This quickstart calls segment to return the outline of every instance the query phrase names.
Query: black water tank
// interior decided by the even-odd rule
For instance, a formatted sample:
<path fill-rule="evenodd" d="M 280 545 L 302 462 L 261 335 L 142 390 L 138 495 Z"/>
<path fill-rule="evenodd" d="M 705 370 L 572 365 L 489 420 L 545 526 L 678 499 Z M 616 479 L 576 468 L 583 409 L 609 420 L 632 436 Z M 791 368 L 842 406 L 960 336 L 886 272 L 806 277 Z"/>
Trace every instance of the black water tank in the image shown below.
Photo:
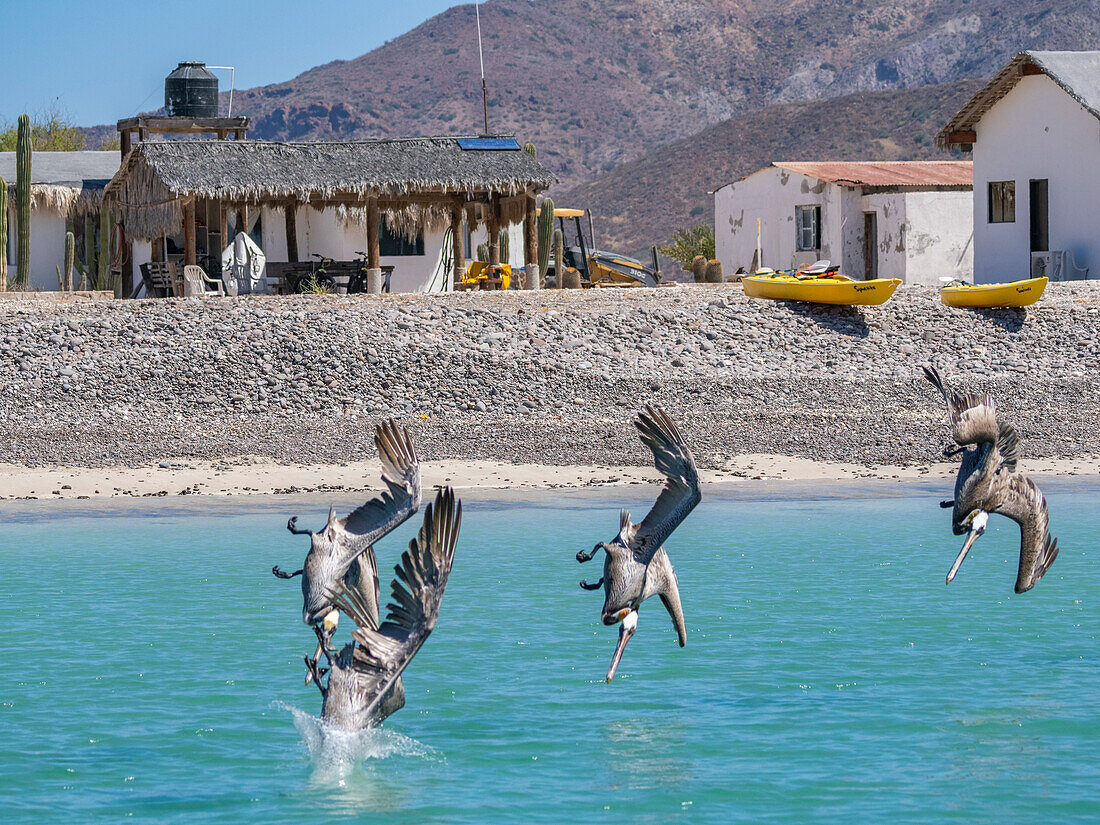
<path fill-rule="evenodd" d="M 181 62 L 176 69 L 168 75 L 165 81 L 165 109 L 168 116 L 179 117 L 218 117 L 218 78 L 208 70 L 203 62 Z"/>

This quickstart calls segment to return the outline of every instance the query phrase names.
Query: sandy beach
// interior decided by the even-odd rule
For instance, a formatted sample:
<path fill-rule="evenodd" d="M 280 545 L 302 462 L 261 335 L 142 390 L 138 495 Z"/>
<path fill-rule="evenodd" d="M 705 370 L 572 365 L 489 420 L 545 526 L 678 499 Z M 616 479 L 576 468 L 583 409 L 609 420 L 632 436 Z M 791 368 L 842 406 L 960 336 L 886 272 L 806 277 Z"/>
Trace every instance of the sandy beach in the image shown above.
<path fill-rule="evenodd" d="M 349 493 L 374 490 L 379 484 L 378 462 L 358 462 L 339 465 L 281 465 L 255 458 L 244 458 L 231 463 L 176 462 L 167 466 L 120 468 L 70 468 L 34 469 L 12 465 L 0 465 L 0 500 L 63 499 L 92 499 L 122 497 L 293 495 L 328 492 Z M 660 475 L 651 467 L 590 465 L 579 466 L 450 460 L 427 462 L 423 465 L 424 487 L 447 484 L 460 490 L 578 488 L 661 483 Z M 957 463 L 938 463 L 925 466 L 865 466 L 762 454 L 743 454 L 719 468 L 701 470 L 703 483 L 750 488 L 757 482 L 910 481 L 951 478 L 957 470 Z M 1100 472 L 1100 456 L 1085 459 L 1024 461 L 1022 469 L 1038 477 L 1097 476 Z"/>

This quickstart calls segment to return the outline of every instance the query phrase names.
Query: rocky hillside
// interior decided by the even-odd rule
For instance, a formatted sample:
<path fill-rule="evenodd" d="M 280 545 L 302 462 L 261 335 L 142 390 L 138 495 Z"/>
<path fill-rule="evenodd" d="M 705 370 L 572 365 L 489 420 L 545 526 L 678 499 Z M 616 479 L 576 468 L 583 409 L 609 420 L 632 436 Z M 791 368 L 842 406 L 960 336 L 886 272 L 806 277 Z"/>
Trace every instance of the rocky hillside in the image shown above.
<path fill-rule="evenodd" d="M 651 244 L 665 244 L 677 227 L 713 221 L 713 190 L 776 160 L 909 160 L 953 157 L 935 148 L 934 134 L 980 87 L 981 81 L 960 82 L 900 91 L 865 92 L 816 102 L 779 105 L 735 117 L 695 134 L 655 149 L 638 159 L 555 197 L 559 206 L 580 206 L 592 209 L 597 219 L 597 243 L 602 247 L 643 256 Z"/>
<path fill-rule="evenodd" d="M 488 80 L 490 130 L 515 131 L 539 144 L 540 154 L 568 187 L 666 143 L 742 113 L 777 103 L 838 96 L 861 90 L 906 88 L 992 75 L 1011 56 L 1023 48 L 1090 48 L 1100 41 L 1100 16 L 1096 0 L 1036 0 L 1026 4 L 992 0 L 683 0 L 488 0 L 481 9 Z M 482 115 L 474 7 L 467 5 L 452 8 L 360 58 L 321 65 L 289 81 L 237 93 L 237 111 L 253 116 L 253 137 L 288 139 L 424 134 L 481 131 Z"/>

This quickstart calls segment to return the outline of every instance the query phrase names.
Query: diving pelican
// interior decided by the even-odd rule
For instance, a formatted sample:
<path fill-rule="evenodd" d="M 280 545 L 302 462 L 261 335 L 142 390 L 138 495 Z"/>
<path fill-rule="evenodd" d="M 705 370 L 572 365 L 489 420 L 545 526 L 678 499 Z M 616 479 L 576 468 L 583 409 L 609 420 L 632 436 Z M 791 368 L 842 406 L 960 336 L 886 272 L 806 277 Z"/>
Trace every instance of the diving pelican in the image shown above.
<path fill-rule="evenodd" d="M 612 681 L 627 643 L 636 631 L 640 604 L 653 595 L 659 595 L 669 613 L 681 647 L 686 644 L 686 630 L 676 575 L 663 543 L 701 500 L 697 468 L 692 455 L 676 426 L 662 408 L 647 406 L 634 422 L 644 443 L 652 449 L 656 468 L 666 476 L 666 482 L 654 505 L 640 524 L 631 523 L 628 511 L 620 511 L 620 531 L 611 541 L 598 543 L 590 553 L 577 552 L 577 562 L 588 562 L 601 549 L 605 551 L 603 577 L 593 585 L 582 580 L 579 585 L 588 591 L 603 588 L 606 594 L 601 619 L 606 626 L 621 622 L 618 642 L 605 680 Z"/>
<path fill-rule="evenodd" d="M 357 730 L 375 725 L 405 705 L 401 674 L 434 629 L 451 568 L 461 521 L 461 502 L 456 500 L 450 487 L 438 491 L 434 504 L 427 505 L 422 527 L 395 569 L 397 577 L 391 583 L 392 593 L 385 622 L 378 623 L 377 602 L 373 605 L 363 599 L 364 588 L 349 586 L 346 580 L 337 580 L 328 592 L 329 600 L 357 624 L 352 640 L 334 656 L 326 652 L 330 667 L 326 684 L 322 682 L 323 673 L 312 663 L 315 680 L 323 696 L 322 719 L 331 726 L 346 730 Z"/>
<path fill-rule="evenodd" d="M 924 372 L 927 379 L 942 393 L 948 408 L 948 420 L 957 449 L 945 451 L 945 455 L 963 453 L 953 500 L 941 502 L 942 507 L 953 507 L 952 526 L 955 535 L 968 534 L 964 544 L 946 578 L 947 584 L 953 580 L 971 547 L 985 531 L 990 513 L 999 513 L 1017 522 L 1021 530 L 1020 556 L 1015 591 L 1018 595 L 1030 590 L 1047 571 L 1058 555 L 1057 540 L 1050 537 L 1048 509 L 1044 496 L 1027 476 L 1017 471 L 1019 435 L 1014 426 L 998 419 L 994 400 L 990 394 L 961 394 L 948 390 L 937 370 L 926 366 Z"/>
<path fill-rule="evenodd" d="M 319 642 L 312 661 L 318 661 L 323 650 L 331 650 L 330 640 L 337 627 L 339 614 L 328 594 L 345 577 L 353 588 L 362 576 L 360 557 L 369 552 L 373 560 L 373 544 L 411 517 L 421 505 L 421 486 L 419 462 L 408 431 L 389 420 L 377 426 L 374 440 L 383 466 L 382 479 L 387 489 L 343 518 L 337 518 L 332 508 L 325 528 L 316 533 L 296 528 L 297 516 L 290 519 L 286 528 L 294 535 L 310 535 L 311 544 L 302 569 L 288 574 L 275 565 L 272 571 L 277 577 L 287 579 L 302 575 L 303 621 L 314 628 Z"/>

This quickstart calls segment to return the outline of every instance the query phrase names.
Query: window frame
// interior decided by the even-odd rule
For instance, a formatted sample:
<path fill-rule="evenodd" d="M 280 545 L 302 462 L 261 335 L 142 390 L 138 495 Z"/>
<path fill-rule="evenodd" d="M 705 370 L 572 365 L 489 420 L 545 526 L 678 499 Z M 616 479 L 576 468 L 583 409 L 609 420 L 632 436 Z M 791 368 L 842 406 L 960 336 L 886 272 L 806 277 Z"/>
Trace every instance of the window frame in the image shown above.
<path fill-rule="evenodd" d="M 987 181 L 987 223 L 991 224 L 1010 223 L 1016 223 L 1016 203 L 1015 180 Z"/>
<path fill-rule="evenodd" d="M 821 248 L 821 204 L 809 204 L 805 205 L 795 205 L 796 250 L 802 252 L 818 252 Z M 803 235 L 807 230 L 811 235 L 809 245 L 803 244 Z M 810 214 L 809 225 L 805 225 L 804 216 Z"/>

